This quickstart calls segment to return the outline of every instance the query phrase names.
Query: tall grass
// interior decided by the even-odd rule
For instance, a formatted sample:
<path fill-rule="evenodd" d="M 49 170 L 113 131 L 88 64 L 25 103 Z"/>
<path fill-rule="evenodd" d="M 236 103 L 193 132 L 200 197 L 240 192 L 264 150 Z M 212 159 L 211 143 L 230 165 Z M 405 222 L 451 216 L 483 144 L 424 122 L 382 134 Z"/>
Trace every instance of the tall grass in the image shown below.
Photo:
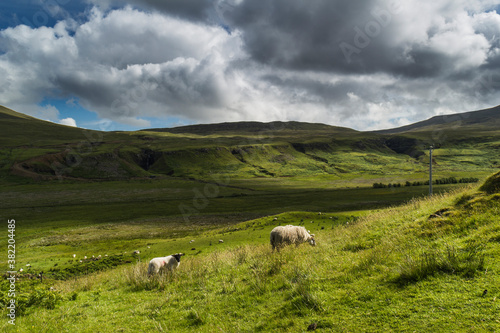
<path fill-rule="evenodd" d="M 447 274 L 458 275 L 469 278 L 473 277 L 479 272 L 485 270 L 485 257 L 483 253 L 482 246 L 476 244 L 472 244 L 460 250 L 453 246 L 449 246 L 441 251 L 423 252 L 415 257 L 408 255 L 401 265 L 399 274 L 395 280 L 396 283 L 403 286 L 411 283 L 415 283 L 439 274 Z"/>
<path fill-rule="evenodd" d="M 174 272 L 170 270 L 166 270 L 162 269 L 158 274 L 148 275 L 148 263 L 137 263 L 125 270 L 126 283 L 131 289 L 135 291 L 150 290 L 164 290 L 166 286 L 172 282 L 175 278 Z"/>

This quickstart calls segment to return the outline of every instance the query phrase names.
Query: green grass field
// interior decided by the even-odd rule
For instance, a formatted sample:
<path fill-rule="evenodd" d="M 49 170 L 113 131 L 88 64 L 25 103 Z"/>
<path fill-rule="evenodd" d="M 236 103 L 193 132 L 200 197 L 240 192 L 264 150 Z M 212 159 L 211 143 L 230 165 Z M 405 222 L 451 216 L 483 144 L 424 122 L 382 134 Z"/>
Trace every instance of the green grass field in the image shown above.
<path fill-rule="evenodd" d="M 499 168 L 500 133 L 492 126 L 447 127 L 440 125 L 397 134 L 366 133 L 319 124 L 289 123 L 244 123 L 207 125 L 134 132 L 98 132 L 66 127 L 42 121 L 0 107 L 0 214 L 6 221 L 15 220 L 15 236 L 9 236 L 6 222 L 0 246 L 6 253 L 0 260 L 0 270 L 8 272 L 8 240 L 15 238 L 16 300 L 16 326 L 8 324 L 9 280 L 1 279 L 0 300 L 4 320 L 0 321 L 1 332 L 303 332 L 314 322 L 319 332 L 491 332 L 500 331 L 499 312 L 500 233 L 498 176 L 489 178 Z M 275 225 L 304 225 L 317 238 L 317 246 L 288 247 L 276 254 L 270 250 L 269 233 Z M 428 198 L 428 186 L 373 188 L 373 183 L 425 182 L 428 178 L 429 157 L 426 150 L 430 144 L 436 145 L 433 161 L 434 178 L 480 178 L 477 184 L 434 185 L 434 197 Z M 149 278 L 145 272 L 149 259 L 179 252 L 186 254 L 176 272 Z"/>
<path fill-rule="evenodd" d="M 133 236 L 145 231 L 154 232 L 154 226 L 129 223 L 122 225 L 107 224 L 65 229 L 61 226 L 32 235 L 33 243 L 29 246 L 31 267 L 27 273 L 43 270 L 46 277 L 43 282 L 23 278 L 17 283 L 19 308 L 15 329 L 4 321 L 1 325 L 4 331 L 76 332 L 107 331 L 244 332 L 250 331 L 297 332 L 306 331 L 309 324 L 316 323 L 318 331 L 365 332 L 397 331 L 492 332 L 500 330 L 499 312 L 500 252 L 500 216 L 499 195 L 477 192 L 477 187 L 458 187 L 450 193 L 412 200 L 405 205 L 372 211 L 342 212 L 288 212 L 224 226 L 207 226 L 170 237 L 166 235 Z M 272 253 L 268 240 L 269 232 L 275 224 L 303 224 L 317 237 L 317 246 L 288 247 L 277 253 Z M 152 257 L 181 251 L 187 253 L 176 272 L 152 278 L 146 277 L 147 261 Z M 88 272 L 94 262 L 82 258 L 107 254 L 117 265 L 105 266 L 105 258 L 95 272 Z M 83 268 L 65 280 L 53 279 L 50 275 L 76 267 Z M 55 244 L 37 244 L 42 234 L 52 234 Z M 73 247 L 76 257 L 64 246 Z M 139 250 L 141 254 L 133 255 L 133 250 Z"/>

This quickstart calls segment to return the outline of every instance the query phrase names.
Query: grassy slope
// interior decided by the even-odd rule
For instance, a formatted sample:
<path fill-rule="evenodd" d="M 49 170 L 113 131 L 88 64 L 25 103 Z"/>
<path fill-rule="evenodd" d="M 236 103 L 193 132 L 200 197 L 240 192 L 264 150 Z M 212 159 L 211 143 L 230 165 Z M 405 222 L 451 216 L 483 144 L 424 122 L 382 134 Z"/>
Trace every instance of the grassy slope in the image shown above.
<path fill-rule="evenodd" d="M 40 269 L 50 268 L 57 263 L 61 266 L 67 262 L 63 259 L 75 253 L 81 256 L 107 251 L 122 251 L 144 245 L 145 241 L 159 248 L 164 240 L 197 233 L 202 230 L 227 226 L 257 217 L 297 210 L 338 212 L 379 208 L 402 203 L 412 198 L 424 195 L 427 191 L 426 187 L 393 188 L 389 189 L 357 188 L 338 188 L 325 182 L 322 188 L 317 188 L 309 180 L 299 184 L 295 181 L 270 183 L 253 181 L 237 182 L 229 181 L 228 186 L 216 186 L 212 184 L 171 178 L 163 180 L 138 180 L 126 182 L 88 183 L 51 183 L 40 186 L 29 185 L 4 187 L 0 193 L 0 215 L 17 220 L 17 254 L 21 265 L 37 262 Z M 435 188 L 436 194 L 456 187 L 452 185 L 440 185 Z M 7 246 L 7 238 L 0 239 L 0 246 Z M 49 256 L 54 262 L 46 261 Z"/>
<path fill-rule="evenodd" d="M 31 307 L 17 319 L 17 328 L 21 330 L 56 331 L 66 332 L 117 331 L 233 332 L 252 331 L 296 332 L 305 330 L 310 323 L 317 322 L 319 331 L 365 332 L 408 331 L 486 332 L 500 329 L 498 314 L 500 289 L 500 223 L 499 194 L 485 194 L 471 188 L 429 199 L 414 200 L 404 206 L 380 210 L 365 216 L 356 217 L 351 214 L 284 213 L 278 216 L 278 223 L 271 216 L 245 222 L 230 228 L 207 231 L 196 236 L 166 240 L 161 247 L 141 247 L 143 259 L 195 246 L 199 254 L 189 251 L 176 273 L 152 280 L 145 277 L 146 263 L 137 263 L 55 284 L 56 292 L 40 291 L 40 304 Z M 279 253 L 272 253 L 268 244 L 269 231 L 277 223 L 305 224 L 316 235 L 318 246 L 289 247 Z M 55 282 L 46 281 L 43 287 L 28 287 L 46 289 Z M 49 296 L 63 298 L 58 302 L 51 302 Z M 224 244 L 218 244 L 217 239 L 224 239 Z M 4 321 L 1 325 L 11 332 Z M 188 244 L 192 237 L 196 243 Z"/>
<path fill-rule="evenodd" d="M 23 146 L 24 148 L 57 145 L 69 142 L 78 142 L 85 138 L 83 131 L 74 128 L 40 120 L 14 111 L 0 105 L 0 120 L 2 131 L 0 138 L 0 147 L 16 147 Z M 86 131 L 88 135 L 96 135 L 97 131 Z"/>
<path fill-rule="evenodd" d="M 309 178 L 317 183 L 326 176 L 330 181 L 348 179 L 363 174 L 365 178 L 378 178 L 390 174 L 402 180 L 418 174 L 424 175 L 427 169 L 426 148 L 431 142 L 442 148 L 435 151 L 436 158 L 442 157 L 436 166 L 436 177 L 485 175 L 500 164 L 496 153 L 500 143 L 500 132 L 490 131 L 483 133 L 481 127 L 453 128 L 435 130 L 431 128 L 402 135 L 392 136 L 361 132 L 319 124 L 294 123 L 240 123 L 193 126 L 159 131 L 119 132 L 108 133 L 71 128 L 31 118 L 3 108 L 0 112 L 2 134 L 0 140 L 0 171 L 2 184 L 30 183 L 49 180 L 119 180 L 169 175 L 186 178 L 209 179 L 215 174 L 228 176 L 234 179 L 289 177 Z"/>
<path fill-rule="evenodd" d="M 460 128 L 460 127 L 480 124 L 482 130 L 497 130 L 500 124 L 500 105 L 492 108 L 477 111 L 467 112 L 457 114 L 436 116 L 426 120 L 397 128 L 380 131 L 377 131 L 381 133 L 402 133 L 414 131 L 445 130 L 451 128 Z"/>

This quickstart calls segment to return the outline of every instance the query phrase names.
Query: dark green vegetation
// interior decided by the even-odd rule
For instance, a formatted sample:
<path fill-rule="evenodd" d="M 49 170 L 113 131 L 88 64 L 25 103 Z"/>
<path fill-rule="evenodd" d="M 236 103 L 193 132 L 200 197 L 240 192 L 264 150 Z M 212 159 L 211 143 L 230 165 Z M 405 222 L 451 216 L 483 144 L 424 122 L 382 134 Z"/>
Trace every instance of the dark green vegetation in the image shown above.
<path fill-rule="evenodd" d="M 479 182 L 479 178 L 472 177 L 464 178 L 457 179 L 456 177 L 450 177 L 446 178 L 437 179 L 432 181 L 433 185 L 450 184 L 464 184 L 475 183 Z M 400 183 L 389 184 L 379 183 L 374 183 L 373 186 L 375 188 L 386 188 L 406 186 L 406 187 L 413 186 L 418 186 L 429 185 L 430 181 L 428 180 L 424 182 L 420 181 L 409 182 L 411 181 L 406 181 L 404 185 Z"/>
<path fill-rule="evenodd" d="M 489 124 L 499 117 L 494 111 L 484 124 L 472 113 L 475 123 L 425 124 L 397 134 L 361 132 L 319 124 L 290 123 L 231 123 L 131 132 L 98 132 L 59 126 L 4 109 L 0 110 L 0 216 L 16 220 L 16 269 L 25 268 L 18 282 L 18 330 L 71 332 L 116 331 L 234 332 L 251 331 L 303 332 L 309 324 L 316 321 L 319 331 L 494 331 L 498 329 L 499 246 L 498 175 L 487 179 L 499 166 L 500 131 Z M 302 224 L 317 235 L 318 247 L 291 247 L 273 254 L 268 243 L 270 229 L 279 224 Z M 463 184 L 436 184 L 434 199 L 423 199 L 428 188 L 416 186 L 372 188 L 372 183 L 426 182 L 429 159 L 426 150 L 431 143 L 436 147 L 433 157 L 434 179 L 480 178 L 481 191 Z M 177 252 L 187 253 L 177 273 L 153 278 L 144 276 L 148 259 Z M 5 304 L 8 284 L 2 281 L 0 303 Z M 7 237 L 0 238 L 0 247 L 7 249 Z M 0 259 L 1 270 L 6 271 L 6 260 Z M 1 330 L 8 325 L 2 320 Z"/>

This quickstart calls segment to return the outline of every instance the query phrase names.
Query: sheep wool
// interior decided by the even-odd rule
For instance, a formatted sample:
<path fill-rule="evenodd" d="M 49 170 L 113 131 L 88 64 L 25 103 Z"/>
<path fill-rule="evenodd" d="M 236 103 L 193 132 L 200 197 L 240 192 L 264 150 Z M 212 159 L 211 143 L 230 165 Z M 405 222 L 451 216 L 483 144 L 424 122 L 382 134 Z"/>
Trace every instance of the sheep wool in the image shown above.
<path fill-rule="evenodd" d="M 179 266 L 180 262 L 180 257 L 184 255 L 183 253 L 176 253 L 178 254 L 171 255 L 164 257 L 153 258 L 149 263 L 148 270 L 148 274 L 150 275 L 154 274 L 158 274 L 161 268 L 171 271 L 172 271 Z"/>
<path fill-rule="evenodd" d="M 282 246 L 293 244 L 298 245 L 307 241 L 310 245 L 315 246 L 316 244 L 314 237 L 314 234 L 309 234 L 307 230 L 303 227 L 299 226 L 288 225 L 286 226 L 278 226 L 274 228 L 271 232 L 270 237 L 270 242 L 274 251 L 275 247 L 279 250 Z"/>

